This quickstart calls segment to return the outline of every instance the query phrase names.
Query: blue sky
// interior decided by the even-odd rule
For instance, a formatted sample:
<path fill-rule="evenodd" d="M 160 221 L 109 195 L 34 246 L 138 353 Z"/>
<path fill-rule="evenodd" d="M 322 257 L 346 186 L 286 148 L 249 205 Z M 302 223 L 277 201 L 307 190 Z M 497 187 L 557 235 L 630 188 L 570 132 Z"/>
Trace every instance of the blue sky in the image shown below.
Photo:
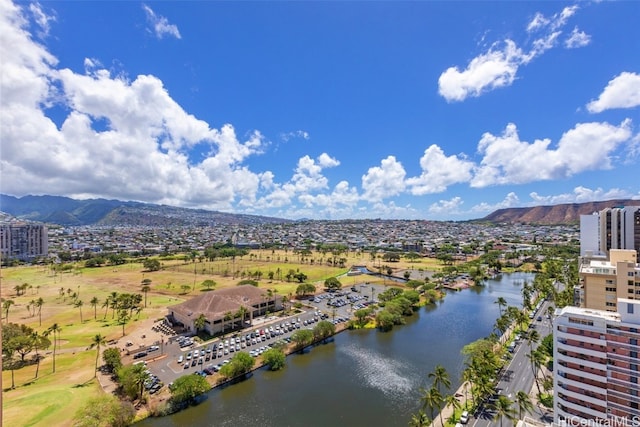
<path fill-rule="evenodd" d="M 454 220 L 480 218 L 499 208 L 640 197 L 640 2 L 557 2 L 453 1 L 191 2 L 77 1 L 16 2 L 0 0 L 0 137 L 0 192 L 13 195 L 50 194 L 81 198 L 101 197 L 297 219 L 384 218 Z"/>

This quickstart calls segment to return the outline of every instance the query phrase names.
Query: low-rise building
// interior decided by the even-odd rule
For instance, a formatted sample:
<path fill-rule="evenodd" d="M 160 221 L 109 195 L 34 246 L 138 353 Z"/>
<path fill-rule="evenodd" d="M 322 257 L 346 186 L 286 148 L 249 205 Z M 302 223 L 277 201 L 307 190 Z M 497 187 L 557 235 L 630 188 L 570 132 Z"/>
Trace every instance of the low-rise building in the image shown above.
<path fill-rule="evenodd" d="M 250 325 L 255 317 L 278 311 L 282 309 L 282 297 L 277 295 L 270 295 L 264 290 L 251 285 L 239 286 L 206 292 L 183 303 L 169 307 L 169 318 L 175 323 L 181 324 L 188 331 L 196 331 L 196 320 L 202 315 L 204 319 L 203 330 L 212 335 L 228 331 Z"/>

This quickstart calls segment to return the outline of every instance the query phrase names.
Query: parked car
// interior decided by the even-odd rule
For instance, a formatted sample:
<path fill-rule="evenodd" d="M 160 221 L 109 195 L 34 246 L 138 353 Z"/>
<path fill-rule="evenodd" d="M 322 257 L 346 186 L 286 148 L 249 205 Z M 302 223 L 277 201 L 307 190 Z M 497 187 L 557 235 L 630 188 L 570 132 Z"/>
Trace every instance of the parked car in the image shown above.
<path fill-rule="evenodd" d="M 463 424 L 467 424 L 469 420 L 469 415 L 468 411 L 463 411 L 460 417 L 460 423 Z"/>

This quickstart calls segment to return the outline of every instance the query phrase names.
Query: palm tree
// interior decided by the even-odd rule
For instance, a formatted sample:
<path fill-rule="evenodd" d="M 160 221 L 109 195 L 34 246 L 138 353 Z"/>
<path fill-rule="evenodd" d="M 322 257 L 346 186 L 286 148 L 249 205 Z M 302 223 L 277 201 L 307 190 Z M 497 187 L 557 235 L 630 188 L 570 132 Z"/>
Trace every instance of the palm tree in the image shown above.
<path fill-rule="evenodd" d="M 495 302 L 499 307 L 500 312 L 500 316 L 504 315 L 503 314 L 503 308 L 507 306 L 507 302 L 504 297 L 499 297 Z"/>
<path fill-rule="evenodd" d="M 144 383 L 148 378 L 148 374 L 146 371 L 146 366 L 143 364 L 137 364 L 139 365 L 134 365 L 131 372 L 133 384 L 139 387 L 138 397 L 142 398 L 144 390 Z"/>
<path fill-rule="evenodd" d="M 10 299 L 5 299 L 7 300 L 3 300 L 2 305 L 3 310 L 5 311 L 5 320 L 7 324 L 8 322 L 8 318 L 9 310 L 12 305 L 14 305 L 14 301 Z"/>
<path fill-rule="evenodd" d="M 55 323 L 49 327 L 45 332 L 45 336 L 48 336 L 49 334 L 53 334 L 53 341 L 54 345 L 53 350 L 53 373 L 55 373 L 55 367 L 56 353 L 57 345 L 59 337 L 61 330 L 60 326 L 56 323 Z"/>
<path fill-rule="evenodd" d="M 41 316 L 42 306 L 44 305 L 44 301 L 42 297 L 35 301 L 35 305 L 38 309 L 39 321 L 39 325 L 40 327 L 42 323 L 41 320 Z"/>
<path fill-rule="evenodd" d="M 529 413 L 533 409 L 533 405 L 528 394 L 523 391 L 518 391 L 516 395 L 516 399 L 515 400 L 518 407 L 518 418 L 521 419 L 523 418 L 523 413 Z"/>
<path fill-rule="evenodd" d="M 79 308 L 80 316 L 80 320 L 81 324 L 83 322 L 82 311 L 83 301 L 79 299 L 74 302 L 74 307 Z"/>
<path fill-rule="evenodd" d="M 243 327 L 245 318 L 249 311 L 248 310 L 245 306 L 240 306 L 237 312 L 236 313 L 236 317 L 240 318 L 241 320 L 241 327 Z"/>
<path fill-rule="evenodd" d="M 437 365 L 432 373 L 428 373 L 428 377 L 433 379 L 433 385 L 437 388 L 440 393 L 442 393 L 440 386 L 442 385 L 446 387 L 446 388 L 450 388 L 451 382 L 448 374 L 445 368 L 441 365 Z"/>
<path fill-rule="evenodd" d="M 459 401 L 455 395 L 449 394 L 450 395 L 446 395 L 444 400 L 446 405 L 446 406 L 450 406 L 453 410 L 453 414 L 455 414 L 455 412 L 461 408 L 460 402 Z"/>
<path fill-rule="evenodd" d="M 147 285 L 143 285 L 141 289 L 144 294 L 144 306 L 146 309 L 147 305 L 147 295 L 151 288 Z"/>
<path fill-rule="evenodd" d="M 206 317 L 203 313 L 199 313 L 201 314 L 194 320 L 194 326 L 196 330 L 196 334 L 200 329 L 203 329 L 206 323 Z"/>
<path fill-rule="evenodd" d="M 95 364 L 94 377 L 95 378 L 97 374 L 98 362 L 99 357 L 100 353 L 100 348 L 101 346 L 106 344 L 106 338 L 100 334 L 96 334 L 92 339 L 91 346 L 90 344 L 89 350 L 95 347 L 97 349 L 96 356 Z"/>
<path fill-rule="evenodd" d="M 422 405 L 422 410 L 429 408 L 430 417 L 432 420 L 436 409 L 437 410 L 442 402 L 442 396 L 438 390 L 433 386 L 428 389 L 429 390 L 421 389 L 422 397 L 421 396 Z"/>
<path fill-rule="evenodd" d="M 494 406 L 496 413 L 494 416 L 494 420 L 500 420 L 500 426 L 502 426 L 502 420 L 506 417 L 510 421 L 515 420 L 515 411 L 512 407 L 513 402 L 507 397 L 501 395 L 495 403 Z"/>
<path fill-rule="evenodd" d="M 225 331 L 225 323 L 233 319 L 233 315 L 230 311 L 226 311 L 228 312 L 225 312 L 223 320 L 223 334 Z"/>
<path fill-rule="evenodd" d="M 33 347 L 36 353 L 36 360 L 37 366 L 35 376 L 35 378 L 38 378 L 40 361 L 40 356 L 37 350 L 48 348 L 50 341 L 45 337 L 39 335 L 37 331 L 34 331 L 31 336 L 33 341 Z"/>
<path fill-rule="evenodd" d="M 427 416 L 423 410 L 420 410 L 416 413 L 414 415 L 413 413 L 409 422 L 409 427 L 426 427 L 430 426 L 432 421 Z"/>
<path fill-rule="evenodd" d="M 94 320 L 98 319 L 97 318 L 97 306 L 99 302 L 98 298 L 94 296 L 90 301 L 90 305 L 94 308 Z"/>
<path fill-rule="evenodd" d="M 527 356 L 530 360 L 531 366 L 532 371 L 538 392 L 540 394 L 540 389 L 537 372 L 539 367 L 540 358 L 537 354 L 532 345 L 539 341 L 539 334 L 535 329 L 528 332 L 527 339 L 530 351 Z"/>

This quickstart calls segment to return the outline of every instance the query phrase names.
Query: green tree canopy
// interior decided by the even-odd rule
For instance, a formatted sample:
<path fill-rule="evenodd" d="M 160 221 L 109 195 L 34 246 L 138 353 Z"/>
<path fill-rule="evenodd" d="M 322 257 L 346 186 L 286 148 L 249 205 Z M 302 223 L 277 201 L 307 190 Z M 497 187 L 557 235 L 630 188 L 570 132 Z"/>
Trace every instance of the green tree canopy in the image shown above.
<path fill-rule="evenodd" d="M 192 403 L 196 397 L 209 391 L 211 387 L 205 378 L 200 375 L 191 374 L 193 375 L 185 375 L 180 377 L 174 381 L 170 388 L 172 403 L 179 404 L 188 403 Z"/>
<path fill-rule="evenodd" d="M 338 279 L 334 277 L 329 277 L 331 278 L 326 279 L 324 283 L 324 287 L 328 290 L 338 290 L 342 288 L 342 284 Z"/>
<path fill-rule="evenodd" d="M 282 369 L 285 366 L 286 356 L 282 349 L 278 348 L 271 348 L 263 353 L 263 359 L 266 365 L 269 366 L 270 370 L 274 371 Z"/>
<path fill-rule="evenodd" d="M 135 410 L 132 405 L 128 402 L 121 401 L 112 395 L 108 394 L 101 394 L 101 395 L 91 398 L 76 412 L 74 419 L 74 427 L 123 427 L 131 425 L 134 419 L 135 414 Z"/>
<path fill-rule="evenodd" d="M 299 329 L 292 334 L 291 339 L 294 344 L 296 349 L 301 349 L 309 345 L 313 342 L 314 336 L 312 331 L 307 329 Z"/>

